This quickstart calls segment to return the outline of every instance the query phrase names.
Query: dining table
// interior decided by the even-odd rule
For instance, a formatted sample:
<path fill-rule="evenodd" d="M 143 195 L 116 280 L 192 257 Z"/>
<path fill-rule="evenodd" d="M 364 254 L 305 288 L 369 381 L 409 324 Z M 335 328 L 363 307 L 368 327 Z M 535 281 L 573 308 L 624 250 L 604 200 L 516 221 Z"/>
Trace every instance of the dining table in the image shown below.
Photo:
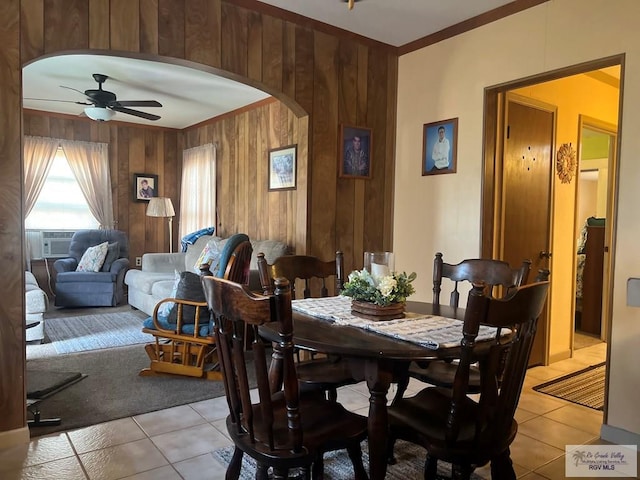
<path fill-rule="evenodd" d="M 338 296 L 319 299 L 294 300 L 292 304 L 293 322 L 293 342 L 298 349 L 340 357 L 347 362 L 353 378 L 358 381 L 365 381 L 369 391 L 370 401 L 368 417 L 369 472 L 371 480 L 383 479 L 386 475 L 388 454 L 387 449 L 388 426 L 387 405 L 387 394 L 391 384 L 405 378 L 411 361 L 452 360 L 459 357 L 464 309 L 423 302 L 406 301 L 405 317 L 397 320 L 377 321 L 352 315 L 350 309 L 351 301 L 349 297 Z M 481 331 L 477 339 L 477 346 L 480 351 L 491 344 L 495 337 L 495 330 Z M 260 336 L 276 344 L 279 340 L 277 329 L 271 325 L 266 324 L 260 327 Z M 279 369 L 279 365 L 273 360 L 270 368 Z"/>

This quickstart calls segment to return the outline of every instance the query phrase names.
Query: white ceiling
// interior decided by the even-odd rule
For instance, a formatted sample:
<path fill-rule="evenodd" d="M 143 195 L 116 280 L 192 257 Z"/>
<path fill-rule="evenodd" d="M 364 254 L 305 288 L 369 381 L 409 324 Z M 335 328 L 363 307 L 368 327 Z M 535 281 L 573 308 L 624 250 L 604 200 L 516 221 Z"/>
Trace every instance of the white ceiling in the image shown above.
<path fill-rule="evenodd" d="M 86 106 L 73 103 L 86 101 L 86 97 L 80 93 L 60 86 L 70 87 L 82 91 L 99 88 L 91 74 L 100 73 L 109 76 L 102 88 L 116 94 L 118 100 L 157 100 L 164 106 L 155 108 L 129 107 L 134 109 L 160 115 L 160 120 L 152 121 L 117 112 L 114 120 L 181 129 L 265 98 L 269 95 L 259 90 L 212 74 L 181 66 L 135 59 L 100 55 L 64 55 L 42 59 L 27 65 L 23 70 L 23 108 L 76 115 L 82 115 Z M 34 98 L 53 100 L 65 100 L 70 102 L 30 100 Z"/>
<path fill-rule="evenodd" d="M 348 31 L 398 47 L 462 22 L 486 12 L 513 2 L 513 0 L 360 0 L 355 3 L 353 9 L 349 10 L 346 0 L 258 0 L 262 3 L 268 4 L 341 28 Z"/>
<path fill-rule="evenodd" d="M 95 72 L 109 76 L 103 88 L 116 94 L 118 100 L 156 100 L 163 104 L 161 108 L 131 107 L 161 116 L 160 120 L 152 121 L 117 112 L 113 120 L 182 129 L 263 99 L 270 95 L 253 88 L 212 74 L 180 66 L 142 60 L 102 55 L 66 55 L 45 58 L 30 64 L 23 69 L 23 108 L 82 116 L 85 106 L 73 102 L 87 100 L 83 94 L 60 86 L 69 87 L 81 91 L 98 88 L 92 76 Z M 359 0 L 351 11 L 345 0 L 262 0 L 263 3 L 287 10 L 393 46 L 400 46 L 439 31 L 468 19 L 512 2 L 511 0 Z"/>

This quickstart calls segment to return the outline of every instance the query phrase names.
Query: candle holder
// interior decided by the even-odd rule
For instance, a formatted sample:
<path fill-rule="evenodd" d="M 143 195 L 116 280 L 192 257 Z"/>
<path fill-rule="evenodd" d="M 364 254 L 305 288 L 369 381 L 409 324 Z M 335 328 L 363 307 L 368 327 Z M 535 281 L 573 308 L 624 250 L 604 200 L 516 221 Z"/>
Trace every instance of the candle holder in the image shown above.
<path fill-rule="evenodd" d="M 383 277 L 392 274 L 395 270 L 394 256 L 393 252 L 364 252 L 364 269 L 368 271 L 373 277 Z"/>

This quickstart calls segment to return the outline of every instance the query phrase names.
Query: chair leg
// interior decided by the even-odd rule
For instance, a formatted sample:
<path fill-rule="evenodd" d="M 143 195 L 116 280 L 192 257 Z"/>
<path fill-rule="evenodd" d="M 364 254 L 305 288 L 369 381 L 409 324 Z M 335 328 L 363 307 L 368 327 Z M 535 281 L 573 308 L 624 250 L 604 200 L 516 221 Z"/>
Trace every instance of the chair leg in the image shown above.
<path fill-rule="evenodd" d="M 226 480 L 238 480 L 240 475 L 241 468 L 243 455 L 243 451 L 236 447 L 234 451 L 233 455 L 226 472 L 225 477 Z"/>
<path fill-rule="evenodd" d="M 312 466 L 311 472 L 311 476 L 312 480 L 324 480 L 324 467 L 323 456 L 321 452 L 316 458 Z"/>
<path fill-rule="evenodd" d="M 391 404 L 394 405 L 403 398 L 405 392 L 408 386 L 410 379 L 409 375 L 407 374 L 401 377 L 398 381 L 396 394 Z"/>
<path fill-rule="evenodd" d="M 510 449 L 508 448 L 497 457 L 491 460 L 491 474 L 492 478 L 498 478 L 508 480 L 516 480 L 516 475 L 514 470 L 512 461 L 510 457 Z"/>
<path fill-rule="evenodd" d="M 425 460 L 424 475 L 424 480 L 437 480 L 437 465 L 438 459 L 428 454 L 427 455 Z"/>
<path fill-rule="evenodd" d="M 333 402 L 337 402 L 337 389 L 333 387 L 329 387 L 327 390 L 327 399 Z"/>
<path fill-rule="evenodd" d="M 368 476 L 363 463 L 362 456 L 362 452 L 359 442 L 347 448 L 348 454 L 352 462 L 354 470 L 354 480 L 368 480 Z"/>
<path fill-rule="evenodd" d="M 452 465 L 452 480 L 469 480 L 474 470 L 474 468 L 467 464 L 465 465 Z M 499 478 L 502 480 L 503 477 L 498 476 L 494 478 Z"/>
<path fill-rule="evenodd" d="M 257 480 L 269 480 L 268 470 L 268 466 L 259 464 L 256 469 L 256 473 L 255 478 Z"/>
<path fill-rule="evenodd" d="M 397 462 L 395 458 L 394 451 L 395 444 L 396 438 L 392 436 L 389 436 L 387 440 L 387 464 L 390 465 L 395 465 Z"/>
<path fill-rule="evenodd" d="M 274 466 L 273 471 L 273 480 L 287 480 L 289 471 L 287 468 L 283 468 L 277 469 Z M 259 479 L 257 473 L 256 476 L 256 480 L 266 480 L 269 477 L 264 477 L 264 479 L 261 476 Z"/>

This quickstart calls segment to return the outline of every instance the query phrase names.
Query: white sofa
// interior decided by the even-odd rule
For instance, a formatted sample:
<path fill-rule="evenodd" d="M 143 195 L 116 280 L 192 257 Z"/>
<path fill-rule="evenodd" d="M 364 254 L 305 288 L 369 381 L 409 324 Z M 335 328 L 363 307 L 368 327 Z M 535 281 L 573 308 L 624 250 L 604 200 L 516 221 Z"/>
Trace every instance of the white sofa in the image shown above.
<path fill-rule="evenodd" d="M 34 275 L 30 271 L 25 271 L 25 313 L 26 311 L 25 325 L 37 324 L 26 330 L 26 342 L 42 341 L 44 338 L 44 314 L 47 310 L 49 305 L 49 301 L 45 292 L 40 288 Z"/>
<path fill-rule="evenodd" d="M 143 255 L 141 269 L 129 269 L 125 277 L 125 283 L 128 288 L 128 302 L 131 306 L 152 316 L 156 304 L 161 300 L 170 297 L 175 281 L 175 272 L 192 271 L 196 273 L 195 264 L 204 248 L 210 240 L 215 241 L 220 252 L 227 239 L 215 236 L 206 235 L 199 238 L 193 245 L 188 245 L 187 252 L 169 253 L 148 253 Z M 287 245 L 280 241 L 268 240 L 251 240 L 253 250 L 250 267 L 250 282 L 249 287 L 253 290 L 260 290 L 260 284 L 257 269 L 257 254 L 261 252 L 265 254 L 267 262 L 271 263 L 280 256 L 289 253 Z"/>

